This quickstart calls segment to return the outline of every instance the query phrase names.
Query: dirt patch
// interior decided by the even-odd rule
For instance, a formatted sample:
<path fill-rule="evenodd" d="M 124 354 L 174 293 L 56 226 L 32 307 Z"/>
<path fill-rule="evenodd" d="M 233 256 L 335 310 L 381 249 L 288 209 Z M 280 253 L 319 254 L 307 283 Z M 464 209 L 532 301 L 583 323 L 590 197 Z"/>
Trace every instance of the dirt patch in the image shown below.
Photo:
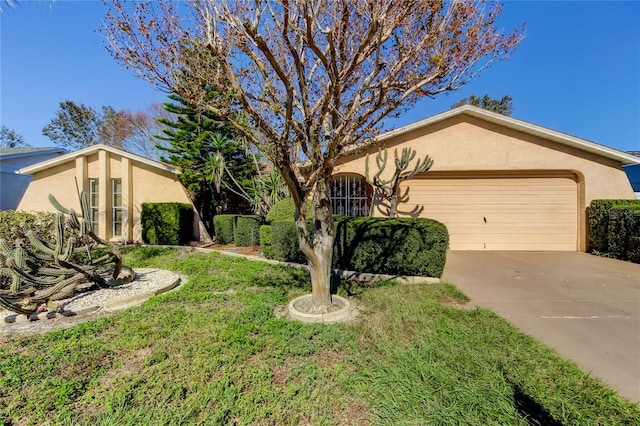
<path fill-rule="evenodd" d="M 200 248 L 210 249 L 208 250 L 224 251 L 239 254 L 251 256 L 257 256 L 261 254 L 261 250 L 260 246 L 254 246 L 242 247 L 238 246 L 234 243 L 226 244 L 223 245 L 215 243 L 211 245 L 204 245 Z"/>

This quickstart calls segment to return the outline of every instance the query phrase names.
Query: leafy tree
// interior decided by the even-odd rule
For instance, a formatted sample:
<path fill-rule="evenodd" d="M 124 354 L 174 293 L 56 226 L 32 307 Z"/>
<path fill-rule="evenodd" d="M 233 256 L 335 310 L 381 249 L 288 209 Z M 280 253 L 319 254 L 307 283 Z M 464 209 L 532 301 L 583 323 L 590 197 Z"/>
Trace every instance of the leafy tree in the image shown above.
<path fill-rule="evenodd" d="M 242 187 L 249 185 L 255 169 L 251 160 L 247 155 L 242 143 L 237 140 L 237 130 L 211 112 L 201 113 L 187 103 L 179 96 L 171 94 L 169 98 L 174 101 L 165 103 L 165 109 L 176 116 L 176 122 L 166 118 L 158 118 L 166 127 L 157 138 L 167 142 L 169 146 L 157 146 L 163 153 L 162 160 L 181 168 L 180 180 L 188 190 L 207 230 L 213 233 L 213 216 L 224 211 L 241 211 L 248 207 L 243 197 L 227 189 L 234 183 L 224 171 L 228 170 Z"/>
<path fill-rule="evenodd" d="M 258 0 L 251 2 L 228 0 L 191 2 L 185 7 L 169 0 L 138 2 L 128 7 L 123 0 L 116 0 L 110 4 L 104 27 L 108 48 L 115 58 L 157 86 L 178 94 L 189 102 L 226 120 L 241 134 L 268 156 L 287 183 L 296 206 L 295 218 L 301 249 L 307 258 L 311 271 L 313 311 L 320 313 L 330 310 L 330 274 L 335 234 L 331 212 L 330 181 L 336 159 L 376 135 L 383 128 L 385 119 L 402 111 L 424 96 L 431 96 L 461 88 L 490 62 L 506 58 L 520 41 L 522 32 L 504 33 L 494 24 L 501 11 L 499 2 L 406 0 L 399 7 L 396 0 L 312 0 L 292 2 L 288 0 Z M 213 101 L 205 89 L 211 85 L 228 91 Z M 313 204 L 313 230 L 309 232 L 307 224 L 307 203 Z M 245 116 L 257 133 L 246 126 Z"/>
<path fill-rule="evenodd" d="M 3 125 L 0 128 L 0 147 L 11 148 L 29 146 L 22 135 L 7 127 Z"/>
<path fill-rule="evenodd" d="M 133 126 L 126 118 L 124 112 L 115 110 L 112 106 L 102 106 L 100 113 L 92 108 L 83 104 L 79 105 L 72 101 L 67 100 L 60 103 L 56 115 L 42 130 L 43 135 L 47 136 L 55 143 L 61 146 L 77 149 L 99 143 L 124 149 L 125 140 L 133 132 Z"/>
<path fill-rule="evenodd" d="M 491 98 L 486 94 L 482 97 L 472 95 L 468 98 L 464 98 L 451 106 L 453 108 L 468 104 L 498 113 L 509 116 L 511 115 L 514 109 L 512 102 L 512 98 L 509 96 L 505 96 L 499 100 Z"/>

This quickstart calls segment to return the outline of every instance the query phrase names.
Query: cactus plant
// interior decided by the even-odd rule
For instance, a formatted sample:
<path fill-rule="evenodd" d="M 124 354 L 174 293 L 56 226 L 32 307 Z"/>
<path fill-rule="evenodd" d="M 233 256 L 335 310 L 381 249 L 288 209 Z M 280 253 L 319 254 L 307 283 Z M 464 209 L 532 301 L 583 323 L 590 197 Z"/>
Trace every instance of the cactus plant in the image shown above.
<path fill-rule="evenodd" d="M 408 179 L 414 176 L 418 173 L 423 173 L 429 170 L 433 164 L 433 160 L 428 155 L 422 160 L 418 159 L 412 171 L 406 171 L 410 162 L 416 157 L 416 150 L 406 147 L 402 149 L 400 158 L 396 148 L 394 151 L 394 158 L 396 169 L 393 175 L 388 179 L 383 179 L 380 177 L 387 166 L 388 153 L 386 147 L 383 151 L 379 150 L 376 159 L 376 164 L 379 170 L 371 179 L 369 175 L 369 155 L 366 156 L 365 171 L 365 175 L 366 179 L 375 189 L 374 197 L 378 200 L 388 202 L 388 216 L 394 219 L 397 215 L 397 207 L 399 203 L 408 201 L 408 187 L 404 194 L 399 193 L 399 187 L 400 181 Z M 373 214 L 373 207 L 369 212 Z"/>
<path fill-rule="evenodd" d="M 48 199 L 57 211 L 55 218 L 55 237 L 53 242 L 46 241 L 37 236 L 26 224 L 20 223 L 19 238 L 11 244 L 0 238 L 0 306 L 16 313 L 30 315 L 41 305 L 72 296 L 82 286 L 83 290 L 113 287 L 133 280 L 134 274 L 132 269 L 122 265 L 122 257 L 116 246 L 102 239 L 95 234 L 90 221 L 86 195 L 83 191 L 79 196 L 83 214 L 78 214 L 72 209 L 65 208 L 51 194 Z M 101 256 L 95 256 L 99 249 Z"/>

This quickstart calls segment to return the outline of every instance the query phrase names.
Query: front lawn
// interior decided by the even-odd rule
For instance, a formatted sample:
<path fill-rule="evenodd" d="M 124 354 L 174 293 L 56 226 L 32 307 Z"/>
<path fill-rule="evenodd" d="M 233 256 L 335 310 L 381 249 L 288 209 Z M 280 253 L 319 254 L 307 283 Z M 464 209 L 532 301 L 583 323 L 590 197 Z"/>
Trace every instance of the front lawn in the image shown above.
<path fill-rule="evenodd" d="M 427 425 L 494 424 L 634 425 L 640 423 L 640 409 L 528 336 L 485 309 L 462 310 L 466 298 L 450 285 L 385 285 L 374 288 L 350 288 L 363 310 L 355 323 L 326 325 L 293 322 L 278 316 L 290 299 L 307 292 L 310 286 L 306 272 L 210 253 L 187 253 L 166 249 L 137 248 L 126 255 L 127 263 L 135 267 L 162 267 L 190 275 L 188 283 L 179 290 L 153 298 L 140 306 L 66 330 L 9 340 L 0 346 L 0 425 L 45 424 L 129 425 L 210 424 L 344 425 L 349 424 Z"/>

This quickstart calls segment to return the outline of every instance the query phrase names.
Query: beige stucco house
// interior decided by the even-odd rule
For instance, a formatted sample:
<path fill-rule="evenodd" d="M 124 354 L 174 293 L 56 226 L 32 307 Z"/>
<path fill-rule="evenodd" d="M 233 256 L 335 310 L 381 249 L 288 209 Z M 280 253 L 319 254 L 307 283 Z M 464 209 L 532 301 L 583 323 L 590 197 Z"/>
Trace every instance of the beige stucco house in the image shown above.
<path fill-rule="evenodd" d="M 79 212 L 81 211 L 78 195 L 78 191 L 85 191 L 87 195 L 91 219 L 101 238 L 116 242 L 142 242 L 141 213 L 142 204 L 148 202 L 175 202 L 192 204 L 189 196 L 177 177 L 180 169 L 102 144 L 97 144 L 76 151 L 20 169 L 19 174 L 34 175 L 17 208 L 24 211 L 55 211 L 48 199 L 48 194 L 53 194 L 60 203 Z M 194 211 L 194 239 L 210 240 L 195 209 Z"/>
<path fill-rule="evenodd" d="M 383 216 L 381 205 L 371 205 L 372 188 L 364 181 L 366 157 L 370 153 L 370 172 L 377 172 L 375 156 L 379 148 L 388 148 L 389 155 L 387 175 L 394 172 L 393 150 L 409 147 L 417 151 L 416 159 L 429 155 L 434 161 L 431 170 L 402 182 L 400 188 L 407 193 L 406 202 L 399 205 L 399 215 L 433 218 L 445 224 L 450 232 L 450 248 L 456 250 L 541 250 L 586 251 L 588 238 L 587 208 L 592 200 L 605 198 L 634 199 L 634 193 L 622 165 L 640 164 L 640 158 L 611 148 L 513 118 L 471 106 L 462 106 L 381 135 L 376 138 L 376 143 L 357 149 L 337 161 L 332 193 L 335 214 L 363 215 L 372 208 L 374 216 Z"/>

